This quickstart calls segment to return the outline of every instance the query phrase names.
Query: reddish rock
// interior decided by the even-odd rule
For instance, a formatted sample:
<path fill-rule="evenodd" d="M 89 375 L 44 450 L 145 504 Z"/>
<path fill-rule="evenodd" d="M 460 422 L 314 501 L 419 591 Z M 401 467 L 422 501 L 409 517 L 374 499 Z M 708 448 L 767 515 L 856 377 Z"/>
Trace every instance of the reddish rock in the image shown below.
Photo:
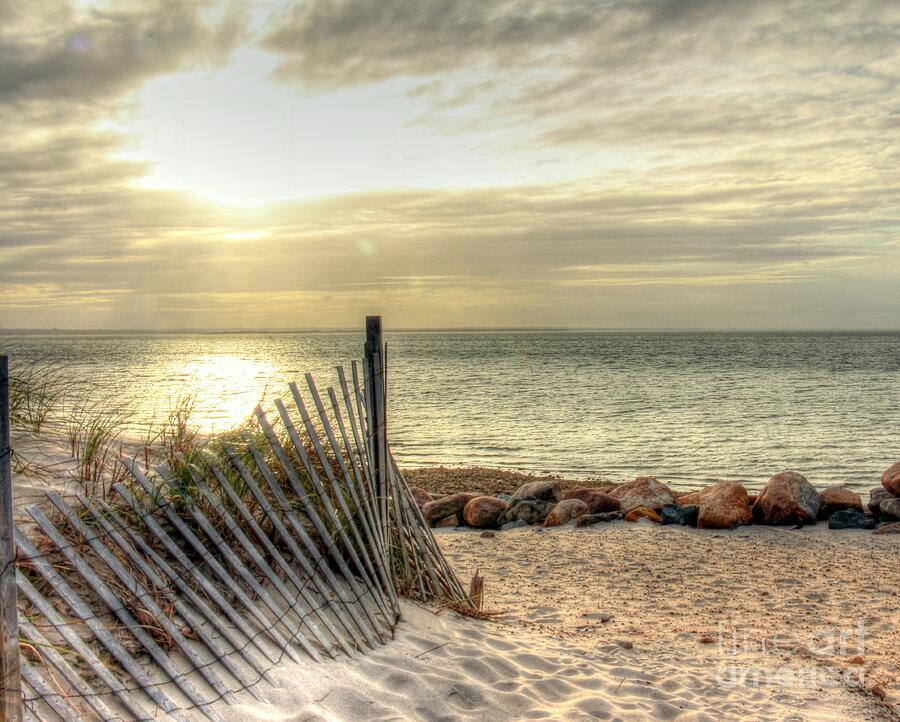
<path fill-rule="evenodd" d="M 434 526 L 439 522 L 451 516 L 455 515 L 458 526 L 464 524 L 463 511 L 467 503 L 478 496 L 476 494 L 464 493 L 459 493 L 453 495 L 447 496 L 435 501 L 427 502 L 422 509 L 422 513 L 429 525 Z"/>
<path fill-rule="evenodd" d="M 900 522 L 896 522 L 892 523 L 889 523 L 877 529 L 874 533 L 879 535 L 894 534 L 900 534 Z"/>
<path fill-rule="evenodd" d="M 677 500 L 678 506 L 695 505 L 699 507 L 697 527 L 709 529 L 728 529 L 735 525 L 744 525 L 752 523 L 753 515 L 748 500 L 748 493 L 743 486 L 734 482 L 723 481 L 701 490 L 684 495 Z"/>
<path fill-rule="evenodd" d="M 410 486 L 410 492 L 418 507 L 422 509 L 424 505 L 432 501 L 432 497 L 428 492 L 421 488 L 416 486 Z"/>
<path fill-rule="evenodd" d="M 648 507 L 638 507 L 631 510 L 624 516 L 624 520 L 628 522 L 636 522 L 642 518 L 646 518 L 656 523 L 660 523 L 661 519 L 660 515 L 654 510 Z"/>
<path fill-rule="evenodd" d="M 612 490 L 609 494 L 620 502 L 621 508 L 627 512 L 638 507 L 647 507 L 659 511 L 665 505 L 674 503 L 674 495 L 670 488 L 653 477 L 643 476 L 621 485 Z"/>
<path fill-rule="evenodd" d="M 559 481 L 551 480 L 545 480 L 526 483 L 519 487 L 509 500 L 510 505 L 519 500 L 559 501 L 561 497 L 561 486 Z"/>
<path fill-rule="evenodd" d="M 506 503 L 499 498 L 488 496 L 481 496 L 470 500 L 466 504 L 463 511 L 463 516 L 466 523 L 470 526 L 476 528 L 492 528 L 497 526 L 500 515 L 506 510 Z"/>
<path fill-rule="evenodd" d="M 565 491 L 562 496 L 562 500 L 574 499 L 578 499 L 584 502 L 587 506 L 590 514 L 604 513 L 621 510 L 621 504 L 618 499 L 605 492 L 598 489 L 580 487 Z"/>
<path fill-rule="evenodd" d="M 874 518 L 876 522 L 881 518 L 880 505 L 882 501 L 894 498 L 884 487 L 880 486 L 870 490 L 869 495 L 870 497 L 867 506 L 869 512 Z"/>
<path fill-rule="evenodd" d="M 900 460 L 889 467 L 882 475 L 882 484 L 887 491 L 894 497 L 900 497 Z"/>
<path fill-rule="evenodd" d="M 582 500 L 573 498 L 561 501 L 556 505 L 547 517 L 543 526 L 550 527 L 562 525 L 589 513 L 588 507 Z"/>
<path fill-rule="evenodd" d="M 863 513 L 863 509 L 861 497 L 843 486 L 833 486 L 827 488 L 820 493 L 820 499 L 818 515 L 818 519 L 822 520 L 827 519 L 835 512 L 847 509 L 852 509 Z"/>
<path fill-rule="evenodd" d="M 753 517 L 757 523 L 770 525 L 815 524 L 819 507 L 819 496 L 815 489 L 804 476 L 796 472 L 787 471 L 773 475 L 761 491 L 753 508 Z"/>

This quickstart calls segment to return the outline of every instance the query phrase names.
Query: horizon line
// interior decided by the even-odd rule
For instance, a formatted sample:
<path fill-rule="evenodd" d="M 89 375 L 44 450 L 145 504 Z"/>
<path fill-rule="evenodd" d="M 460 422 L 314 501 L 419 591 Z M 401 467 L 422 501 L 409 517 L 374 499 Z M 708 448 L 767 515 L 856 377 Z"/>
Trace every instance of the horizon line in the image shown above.
<path fill-rule="evenodd" d="M 900 327 L 892 328 L 868 327 L 864 328 L 828 327 L 794 328 L 728 327 L 705 328 L 701 327 L 608 327 L 574 326 L 460 326 L 456 327 L 407 327 L 385 328 L 385 333 L 435 333 L 546 332 L 561 333 L 570 332 L 621 333 L 648 332 L 663 333 L 883 333 L 900 333 Z M 243 335 L 266 334 L 286 335 L 293 334 L 365 333 L 363 324 L 358 327 L 279 327 L 237 328 L 217 327 L 152 329 L 140 328 L 95 328 L 79 329 L 52 327 L 46 328 L 0 328 L 0 336 L 35 335 L 83 336 L 100 335 Z"/>

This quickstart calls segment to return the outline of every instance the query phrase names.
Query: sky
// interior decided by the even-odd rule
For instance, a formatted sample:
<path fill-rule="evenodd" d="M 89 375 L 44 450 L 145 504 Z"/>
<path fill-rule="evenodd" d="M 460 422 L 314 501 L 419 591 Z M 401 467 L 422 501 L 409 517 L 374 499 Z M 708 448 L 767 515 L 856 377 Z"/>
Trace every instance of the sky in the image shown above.
<path fill-rule="evenodd" d="M 0 328 L 147 329 L 358 328 L 366 314 L 382 313 L 387 328 L 532 327 L 758 329 L 900 329 L 900 4 L 894 0 L 533 0 L 308 0 L 281 2 L 0 0 Z"/>

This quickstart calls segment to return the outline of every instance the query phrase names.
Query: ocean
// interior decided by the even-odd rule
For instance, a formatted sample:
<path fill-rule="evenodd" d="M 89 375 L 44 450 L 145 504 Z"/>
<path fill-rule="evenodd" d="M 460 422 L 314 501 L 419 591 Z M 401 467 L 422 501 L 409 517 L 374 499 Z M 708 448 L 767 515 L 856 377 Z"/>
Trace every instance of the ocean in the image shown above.
<path fill-rule="evenodd" d="M 389 433 L 394 453 L 404 465 L 458 464 L 495 466 L 583 478 L 626 479 L 648 473 L 682 489 L 717 479 L 737 480 L 757 489 L 771 474 L 788 469 L 799 471 L 818 486 L 842 482 L 860 491 L 879 484 L 881 471 L 900 458 L 900 333 L 533 332 L 388 332 Z M 205 431 L 224 430 L 243 421 L 258 402 L 288 396 L 287 383 L 313 371 L 321 390 L 336 382 L 334 367 L 362 356 L 363 333 L 0 336 L 0 352 L 9 354 L 12 372 L 27 364 L 52 364 L 94 389 L 93 401 L 126 407 L 130 424 L 136 428 L 166 414 L 180 398 L 193 397 L 196 423 Z"/>

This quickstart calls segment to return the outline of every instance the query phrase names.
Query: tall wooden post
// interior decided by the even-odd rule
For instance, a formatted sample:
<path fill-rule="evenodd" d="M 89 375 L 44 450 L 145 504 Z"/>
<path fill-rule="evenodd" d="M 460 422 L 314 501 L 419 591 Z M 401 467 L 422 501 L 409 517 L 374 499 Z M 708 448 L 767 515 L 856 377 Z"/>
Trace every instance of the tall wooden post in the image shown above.
<path fill-rule="evenodd" d="M 0 702 L 0 722 L 21 722 L 21 689 L 18 642 L 16 574 L 13 526 L 10 411 L 8 357 L 0 354 L 0 645 L 0 681 L 2 685 L 2 698 Z"/>
<path fill-rule="evenodd" d="M 388 544 L 387 535 L 388 531 L 387 516 L 388 511 L 387 446 L 387 425 L 385 395 L 384 347 L 381 316 L 366 316 L 366 341 L 364 349 L 364 363 L 367 391 L 369 398 L 367 423 L 372 464 L 374 493 L 376 494 L 385 544 Z"/>

